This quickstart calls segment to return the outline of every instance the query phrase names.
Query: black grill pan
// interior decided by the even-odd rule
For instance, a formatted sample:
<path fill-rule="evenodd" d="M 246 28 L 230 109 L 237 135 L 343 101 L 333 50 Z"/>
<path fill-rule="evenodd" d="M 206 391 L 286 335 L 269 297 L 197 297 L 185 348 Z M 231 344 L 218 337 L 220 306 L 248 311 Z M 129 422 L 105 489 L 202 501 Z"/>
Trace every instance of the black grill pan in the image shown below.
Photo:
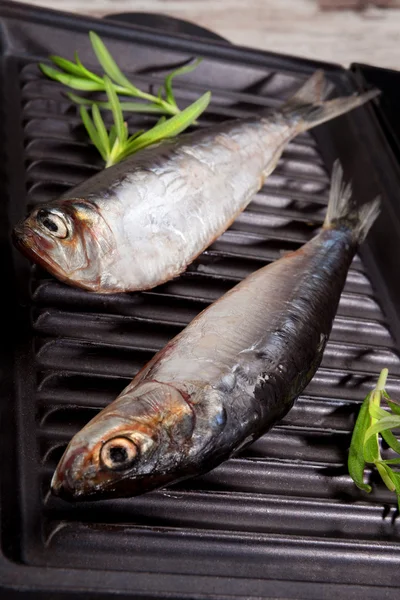
<path fill-rule="evenodd" d="M 123 69 L 144 86 L 156 86 L 168 70 L 193 56 L 205 57 L 197 71 L 178 81 L 178 100 L 183 106 L 208 88 L 213 92 L 211 107 L 200 120 L 200 127 L 281 103 L 317 68 L 325 68 L 333 93 L 352 93 L 357 87 L 353 74 L 339 67 L 232 46 L 221 40 L 161 31 L 125 22 L 99 21 L 13 3 L 0 4 L 1 95 L 0 100 L 2 306 L 0 436 L 1 597 L 58 598 L 227 598 L 379 599 L 396 597 L 400 589 L 399 527 L 394 498 L 370 473 L 375 489 L 368 497 L 353 485 L 346 471 L 347 450 L 358 406 L 384 366 L 390 369 L 388 388 L 394 398 L 400 395 L 398 254 L 400 240 L 398 176 L 396 165 L 372 106 L 366 106 L 292 141 L 272 176 L 241 217 L 179 278 L 148 292 L 101 297 L 65 286 L 27 261 L 10 245 L 10 228 L 34 204 L 54 197 L 101 168 L 95 153 L 87 143 L 76 112 L 58 84 L 44 79 L 35 65 L 52 53 L 71 58 L 76 48 L 87 66 L 96 65 L 86 34 L 92 28 L 101 35 Z M 362 250 L 353 262 L 321 368 L 285 419 L 241 455 L 202 477 L 134 499 L 72 505 L 49 496 L 49 480 L 68 439 L 119 392 L 148 359 L 205 307 L 249 273 L 308 240 L 322 223 L 326 209 L 331 164 L 338 155 L 359 199 L 382 195 L 382 214 Z M 142 115 L 128 118 L 132 127 L 150 126 L 154 119 Z"/>

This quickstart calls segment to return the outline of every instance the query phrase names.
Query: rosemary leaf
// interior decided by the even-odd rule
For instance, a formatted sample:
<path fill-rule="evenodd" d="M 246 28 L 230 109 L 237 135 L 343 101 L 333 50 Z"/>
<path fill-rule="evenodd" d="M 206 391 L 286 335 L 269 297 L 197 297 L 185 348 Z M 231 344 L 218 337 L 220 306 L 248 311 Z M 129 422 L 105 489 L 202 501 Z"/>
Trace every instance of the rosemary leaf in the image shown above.
<path fill-rule="evenodd" d="M 107 157 L 109 155 L 110 151 L 109 137 L 103 120 L 101 116 L 99 108 L 95 104 L 92 107 L 92 115 L 93 121 L 97 131 L 98 136 L 103 148 Z"/>
<path fill-rule="evenodd" d="M 99 152 L 105 162 L 107 159 L 107 154 L 101 142 L 100 136 L 99 136 L 95 127 L 90 117 L 86 108 L 82 106 L 80 109 L 80 113 L 82 121 L 92 142 L 95 146 Z"/>
<path fill-rule="evenodd" d="M 132 91 L 133 95 L 140 95 L 141 93 L 125 76 L 119 68 L 118 66 L 101 39 L 95 32 L 91 31 L 90 30 L 89 35 L 92 46 L 98 60 L 107 76 L 121 86 L 127 88 Z"/>
<path fill-rule="evenodd" d="M 66 72 L 79 77 L 84 77 L 85 73 L 80 66 L 68 60 L 58 56 L 53 55 L 49 57 L 54 64 L 59 68 Z"/>
<path fill-rule="evenodd" d="M 164 80 L 165 96 L 168 102 L 177 106 L 174 95 L 173 91 L 172 86 L 173 79 L 177 76 L 186 74 L 191 72 L 195 70 L 200 63 L 202 62 L 202 58 L 198 58 L 189 64 L 182 67 L 176 69 L 169 74 Z"/>
<path fill-rule="evenodd" d="M 104 89 L 104 83 L 99 83 L 95 81 L 87 79 L 83 77 L 78 77 L 68 73 L 64 73 L 46 65 L 41 62 L 39 65 L 42 71 L 46 76 L 63 84 L 74 89 L 84 91 L 100 91 Z"/>
<path fill-rule="evenodd" d="M 107 76 L 104 76 L 105 87 L 111 108 L 114 120 L 116 131 L 117 137 L 121 145 L 127 140 L 127 128 L 124 123 L 123 116 L 119 100 L 110 80 Z"/>

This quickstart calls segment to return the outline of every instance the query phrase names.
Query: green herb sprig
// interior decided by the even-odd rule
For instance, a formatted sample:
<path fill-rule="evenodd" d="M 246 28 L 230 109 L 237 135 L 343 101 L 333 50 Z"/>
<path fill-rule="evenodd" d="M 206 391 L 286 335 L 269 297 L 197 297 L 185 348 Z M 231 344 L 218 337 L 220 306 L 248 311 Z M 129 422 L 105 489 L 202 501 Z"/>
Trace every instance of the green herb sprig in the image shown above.
<path fill-rule="evenodd" d="M 200 59 L 175 70 L 166 76 L 163 85 L 155 96 L 140 89 L 131 83 L 121 71 L 99 36 L 91 31 L 89 35 L 93 49 L 104 72 L 103 77 L 86 69 L 75 52 L 75 63 L 58 56 L 50 57 L 52 61 L 62 72 L 40 62 L 39 67 L 46 76 L 76 90 L 95 92 L 104 91 L 107 95 L 107 101 L 84 98 L 71 93 L 67 94 L 72 101 L 80 105 L 80 116 L 90 138 L 108 167 L 117 163 L 138 151 L 164 139 L 174 137 L 192 125 L 207 107 L 212 94 L 208 91 L 183 111 L 178 107 L 173 90 L 173 79 L 177 76 L 193 71 L 199 63 Z M 123 117 L 123 111 L 132 111 L 144 113 L 157 113 L 163 115 L 153 128 L 147 131 L 141 130 L 129 135 L 127 125 Z M 99 109 L 111 110 L 113 117 L 113 124 L 108 131 Z M 147 102 L 120 102 L 119 95 L 137 97 Z M 87 108 L 91 106 L 91 113 Z"/>
<path fill-rule="evenodd" d="M 121 110 L 142 113 L 155 113 L 173 116 L 179 114 L 180 110 L 177 104 L 173 90 L 173 81 L 175 77 L 189 73 L 197 67 L 202 59 L 197 59 L 175 70 L 166 76 L 163 84 L 156 95 L 141 90 L 124 75 L 101 39 L 95 32 L 91 31 L 89 37 L 95 54 L 116 95 L 135 97 L 146 102 L 121 102 Z M 46 76 L 63 84 L 75 90 L 93 92 L 107 92 L 104 76 L 100 76 L 86 68 L 82 63 L 76 51 L 75 54 L 75 63 L 59 56 L 50 56 L 51 61 L 59 70 L 40 62 L 39 67 Z M 106 102 L 82 97 L 69 92 L 68 97 L 75 103 L 86 106 L 96 105 L 100 108 L 111 109 L 110 101 Z"/>
<path fill-rule="evenodd" d="M 383 438 L 389 447 L 400 455 L 400 444 L 392 430 L 400 427 L 400 403 L 390 398 L 385 389 L 386 382 L 388 375 L 388 369 L 382 369 L 376 387 L 367 396 L 363 402 L 353 431 L 348 460 L 348 470 L 355 484 L 364 491 L 371 492 L 372 487 L 364 482 L 364 471 L 367 463 L 375 466 L 387 488 L 391 491 L 396 493 L 398 505 L 400 512 L 400 472 L 393 470 L 390 465 L 400 465 L 400 458 L 396 458 L 385 460 L 381 457 L 379 435 Z M 381 405 L 382 401 L 386 402 L 388 410 L 383 409 Z"/>
<path fill-rule="evenodd" d="M 117 163 L 138 151 L 164 139 L 176 136 L 194 122 L 205 109 L 209 103 L 211 94 L 207 92 L 196 101 L 178 114 L 167 120 L 164 115 L 154 127 L 147 131 L 140 130 L 129 136 L 127 125 L 124 121 L 120 103 L 108 76 L 104 76 L 105 87 L 113 116 L 114 122 L 108 133 L 99 109 L 96 105 L 92 105 L 92 115 L 90 116 L 88 110 L 83 106 L 79 107 L 82 120 L 90 138 L 105 162 L 107 167 Z"/>

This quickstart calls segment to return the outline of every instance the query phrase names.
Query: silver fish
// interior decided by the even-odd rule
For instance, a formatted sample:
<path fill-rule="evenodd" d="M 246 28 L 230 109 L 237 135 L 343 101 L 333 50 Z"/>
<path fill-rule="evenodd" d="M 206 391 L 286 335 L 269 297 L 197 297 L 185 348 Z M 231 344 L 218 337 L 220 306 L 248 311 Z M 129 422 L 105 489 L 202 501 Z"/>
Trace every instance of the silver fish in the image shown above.
<path fill-rule="evenodd" d="M 14 231 L 14 241 L 21 251 L 62 281 L 95 292 L 108 293 L 150 289 L 182 273 L 190 263 L 224 231 L 245 208 L 275 167 L 285 147 L 296 135 L 359 106 L 379 93 L 375 90 L 363 94 L 323 102 L 324 85 L 323 72 L 317 71 L 286 105 L 266 116 L 230 121 L 209 129 L 199 130 L 153 146 L 122 162 L 99 173 L 52 203 L 37 207 Z"/>
<path fill-rule="evenodd" d="M 349 267 L 359 243 L 363 241 L 379 212 L 378 199 L 357 209 L 351 204 L 351 188 L 342 186 L 341 166 L 335 164 L 330 199 L 324 226 L 320 233 L 298 250 L 255 272 L 205 310 L 148 363 L 113 403 L 104 409 L 73 438 L 60 461 L 52 481 L 52 492 L 72 500 L 136 495 L 210 470 L 255 440 L 286 414 L 319 367 Z"/>

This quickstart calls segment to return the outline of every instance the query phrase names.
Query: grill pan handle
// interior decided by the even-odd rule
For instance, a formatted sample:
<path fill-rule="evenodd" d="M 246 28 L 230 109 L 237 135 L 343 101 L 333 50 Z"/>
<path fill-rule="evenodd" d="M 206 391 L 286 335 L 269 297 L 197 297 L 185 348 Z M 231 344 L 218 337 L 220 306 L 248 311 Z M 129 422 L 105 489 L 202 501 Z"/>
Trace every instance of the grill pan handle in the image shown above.
<path fill-rule="evenodd" d="M 177 34 L 181 34 L 198 38 L 204 38 L 229 44 L 230 42 L 218 34 L 188 21 L 166 15 L 154 13 L 136 12 L 131 13 L 116 13 L 104 16 L 104 18 L 109 20 L 120 21 L 126 24 L 138 25 L 168 33 Z"/>

